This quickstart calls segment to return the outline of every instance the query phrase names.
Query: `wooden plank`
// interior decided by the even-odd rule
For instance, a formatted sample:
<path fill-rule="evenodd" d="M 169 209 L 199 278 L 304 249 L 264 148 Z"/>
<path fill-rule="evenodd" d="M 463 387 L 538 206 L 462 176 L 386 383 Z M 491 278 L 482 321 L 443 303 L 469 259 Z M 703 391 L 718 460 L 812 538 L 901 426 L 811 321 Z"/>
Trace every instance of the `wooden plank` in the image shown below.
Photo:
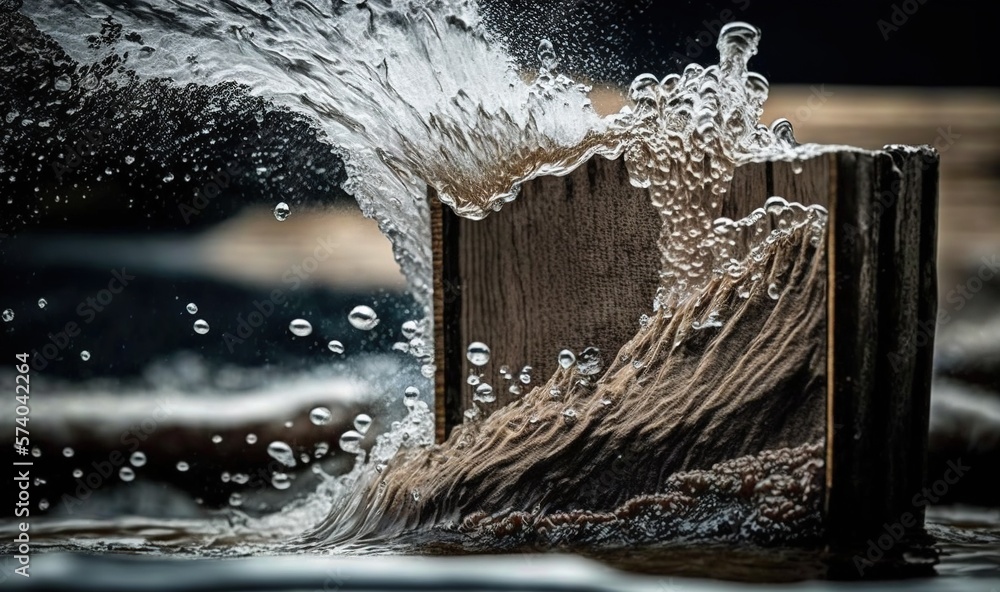
<path fill-rule="evenodd" d="M 532 364 L 535 379 L 549 376 L 556 368 L 557 353 L 565 348 L 578 352 L 593 345 L 610 356 L 635 335 L 640 315 L 652 312 L 652 297 L 658 284 L 659 255 L 656 246 L 662 225 L 646 191 L 630 186 L 623 162 L 596 158 L 566 177 L 545 177 L 525 184 L 517 201 L 507 205 L 501 213 L 473 222 L 456 216 L 438 203 L 432 188 L 430 198 L 434 224 L 436 291 L 446 293 L 436 310 L 436 343 L 438 344 L 437 414 L 441 439 L 464 420 L 463 413 L 472 406 L 473 389 L 464 380 L 474 368 L 464 356 L 469 342 L 485 342 L 493 352 L 482 379 L 495 387 L 498 407 L 519 397 L 506 389 L 525 365 Z M 832 155 L 824 155 L 804 162 L 751 163 L 736 169 L 720 214 L 736 220 L 761 207 L 770 195 L 781 195 L 790 201 L 827 206 Z M 511 382 L 501 380 L 498 371 L 504 365 L 516 376 Z"/>
<path fill-rule="evenodd" d="M 927 440 L 934 325 L 936 314 L 936 158 L 928 149 L 889 147 L 877 153 L 847 152 L 838 153 L 836 196 L 830 219 L 830 318 L 827 464 L 826 534 L 838 555 L 867 557 L 867 544 L 885 534 L 886 525 L 903 525 L 898 538 L 918 541 L 923 535 L 924 507 L 913 505 L 912 498 L 922 487 Z M 886 555 L 901 555 L 907 547 L 894 541 Z M 840 575 L 851 575 L 857 567 L 852 561 Z"/>
<path fill-rule="evenodd" d="M 447 431 L 462 421 L 462 412 L 471 406 L 472 389 L 464 380 L 473 367 L 465 357 L 466 346 L 475 340 L 488 344 L 493 352 L 485 380 L 496 387 L 498 406 L 516 398 L 496 373 L 505 364 L 517 375 L 526 364 L 533 364 L 536 380 L 555 372 L 558 352 L 565 347 L 577 352 L 591 345 L 613 353 L 634 334 L 640 315 L 651 307 L 658 280 L 659 256 L 656 246 L 662 224 L 645 191 L 630 186 L 622 164 L 597 157 L 567 177 L 546 177 L 524 185 L 520 198 L 500 212 L 481 221 L 462 220 L 430 199 L 445 232 L 448 274 L 438 284 L 459 295 L 441 314 L 439 374 L 449 378 L 437 394 L 448 410 L 443 410 Z M 460 400 L 458 410 L 450 405 Z"/>
<path fill-rule="evenodd" d="M 737 170 L 720 213 L 736 220 L 774 196 L 828 208 L 827 486 L 824 510 L 831 547 L 838 552 L 856 551 L 883 528 L 911 511 L 914 525 L 904 535 L 919 538 L 924 514 L 910 502 L 923 480 L 923 459 L 926 448 L 936 292 L 937 159 L 931 150 L 891 147 L 877 152 L 846 150 L 799 162 L 770 162 L 745 165 Z M 536 383 L 555 371 L 557 350 L 595 346 L 612 355 L 637 332 L 639 315 L 650 311 L 657 280 L 660 219 L 644 191 L 629 186 L 623 163 L 596 159 L 567 177 L 538 179 L 525 185 L 520 199 L 484 221 L 463 220 L 436 205 L 436 247 L 445 251 L 438 285 L 455 297 L 447 302 L 436 298 L 439 310 L 439 403 L 445 424 L 442 436 L 462 420 L 462 411 L 472 406 L 465 347 L 474 340 L 488 343 L 493 353 L 486 380 L 495 386 L 511 384 L 491 373 L 503 363 L 516 375 L 524 363 L 534 363 Z M 498 405 L 516 397 L 498 392 Z"/>

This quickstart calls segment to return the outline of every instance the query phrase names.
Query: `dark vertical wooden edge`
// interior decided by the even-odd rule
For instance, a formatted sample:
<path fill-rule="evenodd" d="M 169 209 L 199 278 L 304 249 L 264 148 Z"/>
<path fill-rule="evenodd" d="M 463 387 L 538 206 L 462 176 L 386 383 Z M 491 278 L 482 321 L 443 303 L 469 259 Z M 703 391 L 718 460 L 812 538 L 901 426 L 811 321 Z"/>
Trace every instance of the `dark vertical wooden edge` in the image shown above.
<path fill-rule="evenodd" d="M 870 543 L 894 528 L 901 534 L 885 554 L 888 559 L 907 550 L 906 542 L 923 539 L 924 508 L 912 502 L 924 481 L 935 321 L 937 314 L 936 257 L 937 195 L 937 157 L 931 149 L 900 146 L 873 153 L 840 153 L 837 157 L 835 199 L 830 210 L 828 275 L 830 282 L 828 362 L 828 416 L 826 522 L 829 544 L 837 552 L 865 557 Z M 857 577 L 854 564 L 846 566 L 842 575 Z"/>
<path fill-rule="evenodd" d="M 436 441 L 440 443 L 445 439 L 446 431 L 445 419 L 446 415 L 445 389 L 446 381 L 443 370 L 445 365 L 443 344 L 444 340 L 444 319 L 443 260 L 443 206 L 437 198 L 435 189 L 428 187 L 428 205 L 430 213 L 433 275 L 432 281 L 433 323 L 433 334 L 435 353 L 435 383 L 434 387 L 435 433 Z"/>
<path fill-rule="evenodd" d="M 459 218 L 446 206 L 439 201 L 435 190 L 430 187 L 428 196 L 431 215 L 431 228 L 434 272 L 433 285 L 435 360 L 435 405 L 436 439 L 442 443 L 450 433 L 452 428 L 462 422 L 462 405 L 460 387 L 462 383 L 462 348 L 460 330 L 461 306 L 461 279 L 459 271 Z"/>
<path fill-rule="evenodd" d="M 883 498 L 883 492 L 874 490 L 871 474 L 878 470 L 883 450 L 875 449 L 868 429 L 874 420 L 871 387 L 875 381 L 876 342 L 879 328 L 875 304 L 878 295 L 877 264 L 880 212 L 872 208 L 874 165 L 872 156 L 865 153 L 846 152 L 836 155 L 836 192 L 831 210 L 828 273 L 832 332 L 828 346 L 829 382 L 828 400 L 829 412 L 827 451 L 826 531 L 831 545 L 839 550 L 863 538 L 864 530 L 879 513 L 871 511 Z"/>
<path fill-rule="evenodd" d="M 918 310 L 918 323 L 927 340 L 919 350 L 915 364 L 913 418 L 912 424 L 915 428 L 910 444 L 912 450 L 921 450 L 921 461 L 911 476 L 910 492 L 923 487 L 927 481 L 926 468 L 926 452 L 928 448 L 930 409 L 930 396 L 933 372 L 935 330 L 938 316 L 938 290 L 937 261 L 939 154 L 930 147 L 922 146 L 916 159 L 911 159 L 911 166 L 918 166 L 919 184 L 914 187 L 920 207 L 919 280 L 920 300 Z M 923 507 L 919 513 L 923 523 Z"/>

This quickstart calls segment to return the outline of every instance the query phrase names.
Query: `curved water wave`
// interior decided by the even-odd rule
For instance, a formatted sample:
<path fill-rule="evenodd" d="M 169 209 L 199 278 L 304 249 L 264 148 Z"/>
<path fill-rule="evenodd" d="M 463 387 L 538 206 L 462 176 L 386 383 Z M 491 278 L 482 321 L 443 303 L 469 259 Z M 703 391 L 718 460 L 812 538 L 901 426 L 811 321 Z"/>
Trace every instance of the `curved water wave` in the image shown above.
<path fill-rule="evenodd" d="M 743 220 L 720 219 L 726 189 L 738 164 L 773 156 L 790 157 L 797 149 L 786 125 L 769 128 L 758 123 L 768 82 L 746 68 L 759 40 L 758 30 L 741 22 L 725 26 L 719 37 L 720 64 L 664 77 L 638 76 L 629 91 L 630 107 L 603 120 L 590 108 L 586 87 L 557 72 L 551 44 L 539 43 L 539 71 L 525 76 L 480 23 L 476 5 L 458 1 L 374 0 L 354 5 L 213 0 L 195 6 L 183 1 L 67 3 L 56 11 L 44 0 L 28 0 L 24 11 L 82 65 L 119 64 L 119 68 L 87 69 L 93 86 L 130 84 L 131 76 L 167 78 L 175 84 L 218 84 L 236 79 L 262 98 L 310 117 L 322 138 L 348 163 L 347 188 L 394 243 L 398 260 L 425 306 L 429 301 L 431 261 L 427 200 L 428 184 L 460 215 L 479 219 L 516 197 L 519 185 L 539 175 L 566 174 L 593 156 L 624 157 L 633 184 L 647 189 L 664 225 L 659 242 L 661 280 L 652 316 L 604 369 L 596 360 L 561 370 L 517 402 L 455 430 L 448 442 L 433 446 L 433 417 L 425 404 L 407 400 L 409 411 L 346 476 L 326 479 L 318 492 L 254 526 L 286 532 L 316 524 L 299 542 L 326 547 L 383 541 L 408 532 L 461 540 L 473 548 L 529 545 L 624 544 L 681 537 L 773 542 L 818 534 L 825 391 L 825 210 L 772 200 Z"/>

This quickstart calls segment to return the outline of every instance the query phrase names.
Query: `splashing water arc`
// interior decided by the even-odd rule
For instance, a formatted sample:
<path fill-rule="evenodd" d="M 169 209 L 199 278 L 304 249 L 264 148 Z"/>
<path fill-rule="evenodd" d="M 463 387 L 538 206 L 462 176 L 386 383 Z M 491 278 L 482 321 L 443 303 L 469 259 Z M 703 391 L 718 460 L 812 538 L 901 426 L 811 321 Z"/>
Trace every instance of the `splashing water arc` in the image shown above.
<path fill-rule="evenodd" d="M 173 84 L 213 85 L 236 79 L 275 105 L 310 117 L 324 141 L 344 159 L 350 177 L 345 186 L 389 238 L 412 289 L 429 314 L 432 262 L 429 234 L 428 186 L 461 217 L 483 219 L 517 198 L 520 185 L 542 175 L 566 175 L 593 157 L 624 158 L 632 185 L 645 188 L 660 217 L 660 280 L 649 321 L 604 365 L 594 353 L 558 353 L 561 367 L 512 404 L 458 427 L 445 443 L 434 445 L 433 413 L 409 388 L 401 398 L 409 414 L 365 452 L 358 432 L 344 434 L 340 448 L 357 459 L 349 474 L 325 480 L 316 492 L 256 524 L 259 529 L 295 536 L 303 546 L 335 547 L 389 540 L 410 533 L 481 549 L 647 542 L 679 537 L 769 542 L 815 537 L 820 532 L 825 388 L 825 210 L 773 198 L 741 220 L 721 218 L 727 189 L 738 165 L 765 159 L 805 159 L 821 149 L 796 145 L 786 121 L 768 128 L 758 122 L 768 93 L 767 80 L 747 69 L 761 33 L 746 23 L 730 23 L 720 31 L 718 65 L 688 65 L 681 74 L 637 76 L 628 91 L 629 106 L 603 119 L 589 106 L 588 87 L 559 72 L 555 49 L 544 39 L 539 45 L 539 70 L 526 78 L 502 44 L 491 36 L 471 1 L 371 0 L 358 6 L 336 3 L 328 10 L 303 2 L 256 7 L 221 0 L 194 7 L 176 0 L 164 0 L 162 10 L 109 0 L 70 4 L 55 13 L 45 0 L 25 0 L 24 12 L 79 62 L 96 65 L 120 50 L 115 44 L 92 47 L 85 40 L 91 24 L 108 19 L 143 33 L 144 43 L 157 50 L 127 64 L 141 78 L 169 78 Z M 112 71 L 94 81 L 98 85 L 127 84 L 125 73 Z M 378 318 L 362 310 L 359 329 L 373 329 Z M 330 352 L 344 353 L 341 342 L 329 341 Z M 474 356 L 488 358 L 488 349 L 476 346 Z"/>
<path fill-rule="evenodd" d="M 600 138 L 599 154 L 625 156 L 632 184 L 646 188 L 662 219 L 661 278 L 652 317 L 596 382 L 581 376 L 580 366 L 563 368 L 520 400 L 481 420 L 460 425 L 444 445 L 410 450 L 392 459 L 385 473 L 364 475 L 368 484 L 355 490 L 361 498 L 338 510 L 311 536 L 324 543 L 377 539 L 431 526 L 461 537 L 464 546 L 487 549 L 558 545 L 649 542 L 682 536 L 767 541 L 818 536 L 822 486 L 825 302 L 824 253 L 825 210 L 773 199 L 743 220 L 719 219 L 726 188 L 738 164 L 796 151 L 794 140 L 757 123 L 767 91 L 767 81 L 745 67 L 757 48 L 758 30 L 738 22 L 724 28 L 719 40 L 720 64 L 706 68 L 693 65 L 660 81 L 650 75 L 639 76 L 628 91 L 633 105 L 608 120 L 606 131 L 588 137 L 583 155 L 593 151 L 589 138 Z M 740 415 L 766 416 L 774 423 L 763 429 Z M 789 288 L 778 300 L 768 292 L 778 283 Z M 776 359 L 765 354 L 770 350 L 787 352 Z M 619 475 L 623 456 L 629 477 Z M 608 474 L 618 476 L 611 488 L 606 483 Z M 639 369 L 628 360 L 644 360 Z"/>

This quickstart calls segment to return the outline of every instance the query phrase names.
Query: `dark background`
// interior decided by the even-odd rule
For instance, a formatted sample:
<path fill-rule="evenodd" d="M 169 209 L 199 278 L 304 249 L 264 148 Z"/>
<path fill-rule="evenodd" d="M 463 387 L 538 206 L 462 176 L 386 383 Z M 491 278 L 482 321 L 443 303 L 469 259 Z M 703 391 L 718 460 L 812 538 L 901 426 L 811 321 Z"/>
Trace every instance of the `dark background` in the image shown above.
<path fill-rule="evenodd" d="M 771 83 L 816 83 L 861 85 L 966 86 L 998 86 L 1000 70 L 995 63 L 996 56 L 994 4 L 983 2 L 950 2 L 943 0 L 846 0 L 835 2 L 767 2 L 760 0 L 721 0 L 707 3 L 636 0 L 621 2 L 614 0 L 482 0 L 491 26 L 509 38 L 516 54 L 527 64 L 536 65 L 534 54 L 539 38 L 549 37 L 569 69 L 586 72 L 597 79 L 626 84 L 637 74 L 648 71 L 660 76 L 683 68 L 685 54 L 703 65 L 715 62 L 714 33 L 722 20 L 742 20 L 761 28 L 763 36 L 758 56 L 753 60 L 753 69 L 766 76 Z M 689 40 L 706 30 L 713 34 L 713 44 L 698 57 L 688 50 Z M 898 30 L 886 30 L 887 40 L 878 26 L 880 19 L 892 26 L 896 5 Z"/>

